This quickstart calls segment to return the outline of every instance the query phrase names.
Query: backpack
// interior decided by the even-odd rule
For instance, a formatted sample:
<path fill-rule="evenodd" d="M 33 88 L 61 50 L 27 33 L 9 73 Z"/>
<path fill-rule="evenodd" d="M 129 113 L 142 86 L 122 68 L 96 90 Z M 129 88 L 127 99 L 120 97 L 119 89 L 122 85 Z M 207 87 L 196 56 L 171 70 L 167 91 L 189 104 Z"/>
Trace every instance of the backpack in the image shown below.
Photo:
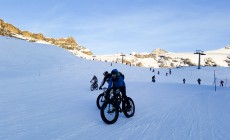
<path fill-rule="evenodd" d="M 125 77 L 124 74 L 122 72 L 118 72 L 118 76 L 119 74 L 123 79 L 124 81 Z"/>

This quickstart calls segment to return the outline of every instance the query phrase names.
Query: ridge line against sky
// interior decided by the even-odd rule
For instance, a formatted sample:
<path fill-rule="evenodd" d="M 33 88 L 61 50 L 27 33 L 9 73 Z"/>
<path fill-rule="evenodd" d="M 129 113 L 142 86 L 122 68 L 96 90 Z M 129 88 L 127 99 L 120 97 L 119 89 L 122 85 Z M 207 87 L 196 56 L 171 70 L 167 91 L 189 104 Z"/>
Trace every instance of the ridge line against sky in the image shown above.
<path fill-rule="evenodd" d="M 47 1 L 43 0 L 37 1 L 19 0 L 9 0 L 1 3 L 1 7 L 0 18 L 7 22 L 12 24 L 22 30 L 27 30 L 36 33 L 43 33 L 45 36 L 57 38 L 72 36 L 76 39 L 77 43 L 89 49 L 95 54 L 131 53 L 132 51 L 139 52 L 151 52 L 156 48 L 160 48 L 172 52 L 193 52 L 198 49 L 206 51 L 222 48 L 230 44 L 230 15 L 229 0 L 178 0 L 90 0 L 51 0 Z"/>

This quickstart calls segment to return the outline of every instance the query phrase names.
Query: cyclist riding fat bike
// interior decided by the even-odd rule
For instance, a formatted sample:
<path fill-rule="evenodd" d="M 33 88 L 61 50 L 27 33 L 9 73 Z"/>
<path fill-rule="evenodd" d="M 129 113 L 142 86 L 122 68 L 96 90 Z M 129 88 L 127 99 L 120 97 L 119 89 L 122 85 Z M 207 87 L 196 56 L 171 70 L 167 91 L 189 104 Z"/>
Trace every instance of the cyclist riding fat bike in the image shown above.
<path fill-rule="evenodd" d="M 98 80 L 96 76 L 94 75 L 90 82 L 94 84 L 92 85 L 96 85 L 98 82 Z"/>
<path fill-rule="evenodd" d="M 122 94 L 122 97 L 127 104 L 128 105 L 127 108 L 130 108 L 130 105 L 127 99 L 126 92 L 126 88 L 124 80 L 120 74 L 119 73 L 117 69 L 113 69 L 111 72 L 111 77 L 108 84 L 109 84 L 108 87 L 107 91 L 106 92 L 106 96 L 108 97 L 111 90 L 112 89 L 117 90 L 115 89 L 119 89 Z M 124 104 L 125 103 L 121 104 L 124 105 Z"/>

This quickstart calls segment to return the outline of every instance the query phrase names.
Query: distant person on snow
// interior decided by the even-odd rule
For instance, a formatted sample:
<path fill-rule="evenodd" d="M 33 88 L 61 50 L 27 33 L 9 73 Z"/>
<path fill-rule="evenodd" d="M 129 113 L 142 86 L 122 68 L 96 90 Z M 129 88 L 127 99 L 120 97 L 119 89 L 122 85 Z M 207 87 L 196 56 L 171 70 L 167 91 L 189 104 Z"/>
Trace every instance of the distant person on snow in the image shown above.
<path fill-rule="evenodd" d="M 201 79 L 199 77 L 198 80 L 197 79 L 199 86 L 201 83 Z"/>
<path fill-rule="evenodd" d="M 185 80 L 186 82 L 185 77 L 183 80 L 183 84 L 185 84 Z"/>
<path fill-rule="evenodd" d="M 105 83 L 106 81 L 108 83 L 111 77 L 111 74 L 107 71 L 106 71 L 103 73 L 104 77 L 99 88 L 100 91 Z"/>
<path fill-rule="evenodd" d="M 222 79 L 220 82 L 220 86 L 224 87 L 223 86 L 224 81 Z"/>
<path fill-rule="evenodd" d="M 156 75 L 152 76 L 152 82 L 155 82 L 155 76 Z"/>
<path fill-rule="evenodd" d="M 171 69 L 169 69 L 169 73 L 171 76 Z"/>

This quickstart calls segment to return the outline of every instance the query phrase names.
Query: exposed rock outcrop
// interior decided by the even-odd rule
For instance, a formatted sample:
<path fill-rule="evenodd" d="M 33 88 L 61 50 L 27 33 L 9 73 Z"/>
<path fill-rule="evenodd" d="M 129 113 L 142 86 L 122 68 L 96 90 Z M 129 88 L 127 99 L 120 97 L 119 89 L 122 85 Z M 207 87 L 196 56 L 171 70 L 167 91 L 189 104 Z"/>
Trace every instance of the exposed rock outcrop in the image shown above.
<path fill-rule="evenodd" d="M 161 54 L 168 53 L 168 52 L 162 49 L 156 48 L 158 49 L 153 50 L 152 53 L 157 55 Z"/>
<path fill-rule="evenodd" d="M 230 49 L 230 44 L 226 46 L 225 49 Z"/>
<path fill-rule="evenodd" d="M 22 31 L 16 27 L 11 24 L 4 22 L 1 18 L 0 21 L 0 35 L 5 36 L 13 37 L 21 39 L 23 39 L 27 40 L 31 42 L 44 41 L 54 45 L 57 46 L 73 51 L 74 50 L 80 51 L 85 54 L 87 55 L 91 55 L 93 54 L 90 50 L 83 47 L 77 44 L 77 43 L 73 37 L 63 38 L 58 38 L 58 39 L 46 37 L 41 33 L 32 33 L 28 31 Z"/>
<path fill-rule="evenodd" d="M 205 64 L 205 66 L 217 66 L 217 65 L 213 60 L 212 58 L 206 58 L 205 60 L 204 58 Z"/>

